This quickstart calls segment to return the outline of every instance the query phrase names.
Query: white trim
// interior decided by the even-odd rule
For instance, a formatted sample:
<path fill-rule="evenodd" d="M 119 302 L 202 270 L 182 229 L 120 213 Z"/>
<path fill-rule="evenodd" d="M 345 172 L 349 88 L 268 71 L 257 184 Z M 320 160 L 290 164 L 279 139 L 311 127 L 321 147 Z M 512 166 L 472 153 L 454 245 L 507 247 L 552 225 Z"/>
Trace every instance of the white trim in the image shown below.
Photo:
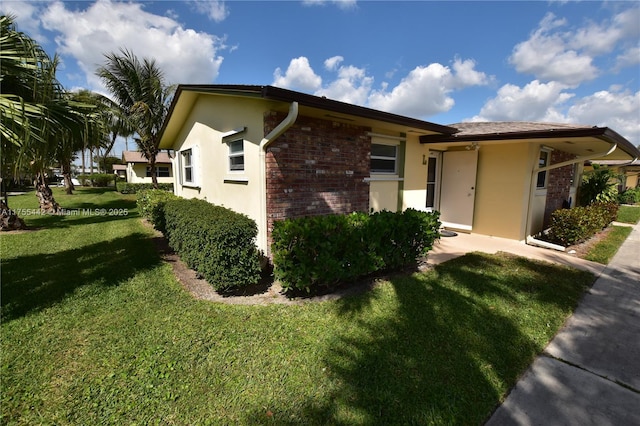
<path fill-rule="evenodd" d="M 388 176 L 382 175 L 380 176 L 372 176 L 363 179 L 365 183 L 366 182 L 377 181 L 375 182 L 384 181 L 404 181 L 404 178 L 403 178 L 396 176 Z"/>
<path fill-rule="evenodd" d="M 226 183 L 230 183 L 239 182 L 244 183 L 249 182 L 249 178 L 244 176 L 225 176 L 222 180 Z"/>
<path fill-rule="evenodd" d="M 247 127 L 245 125 L 244 127 L 240 127 L 223 133 L 221 134 L 221 138 L 223 139 L 228 137 L 233 136 L 246 131 Z"/>

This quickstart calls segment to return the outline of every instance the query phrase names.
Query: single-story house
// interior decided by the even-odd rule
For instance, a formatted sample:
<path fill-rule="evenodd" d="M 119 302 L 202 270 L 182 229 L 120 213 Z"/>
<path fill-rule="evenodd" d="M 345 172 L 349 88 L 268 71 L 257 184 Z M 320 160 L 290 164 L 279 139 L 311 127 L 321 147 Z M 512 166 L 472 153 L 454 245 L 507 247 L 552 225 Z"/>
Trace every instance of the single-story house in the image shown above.
<path fill-rule="evenodd" d="M 593 170 L 595 164 L 596 165 L 612 169 L 615 173 L 620 175 L 622 179 L 618 186 L 619 193 L 629 189 L 640 187 L 640 160 L 631 161 L 619 160 L 601 160 L 599 161 L 587 161 L 585 164 L 585 171 Z"/>
<path fill-rule="evenodd" d="M 271 86 L 231 85 L 179 85 L 160 133 L 160 149 L 173 150 L 174 193 L 187 198 L 198 197 L 247 215 L 258 223 L 258 247 L 269 255 L 270 235 L 274 221 L 301 216 L 366 211 L 415 209 L 440 211 L 443 224 L 450 229 L 508 238 L 522 241 L 542 230 L 551 211 L 575 204 L 575 194 L 584 162 L 589 159 L 615 159 L 634 160 L 640 153 L 629 141 L 608 128 L 544 123 L 463 123 L 446 126 Z"/>
<path fill-rule="evenodd" d="M 151 183 L 151 168 L 149 165 L 149 161 L 140 151 L 123 151 L 122 156 L 123 162 L 126 163 L 126 171 L 125 176 L 128 183 Z M 172 161 L 167 152 L 159 152 L 156 157 L 156 174 L 158 183 L 171 183 L 174 181 L 173 176 Z"/>
<path fill-rule="evenodd" d="M 113 173 L 115 174 L 119 177 L 124 178 L 126 178 L 127 165 L 123 164 L 114 164 L 112 165 Z"/>

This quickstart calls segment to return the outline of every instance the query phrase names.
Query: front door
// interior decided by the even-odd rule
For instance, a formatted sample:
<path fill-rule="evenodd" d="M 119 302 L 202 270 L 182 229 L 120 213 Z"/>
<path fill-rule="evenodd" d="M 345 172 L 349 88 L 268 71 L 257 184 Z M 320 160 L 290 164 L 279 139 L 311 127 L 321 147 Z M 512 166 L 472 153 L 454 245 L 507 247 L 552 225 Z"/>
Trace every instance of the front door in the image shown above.
<path fill-rule="evenodd" d="M 444 226 L 461 230 L 471 231 L 473 223 L 477 166 L 478 150 L 472 149 L 463 151 L 447 151 L 443 153 L 442 167 L 440 209 L 441 215 L 440 219 Z"/>

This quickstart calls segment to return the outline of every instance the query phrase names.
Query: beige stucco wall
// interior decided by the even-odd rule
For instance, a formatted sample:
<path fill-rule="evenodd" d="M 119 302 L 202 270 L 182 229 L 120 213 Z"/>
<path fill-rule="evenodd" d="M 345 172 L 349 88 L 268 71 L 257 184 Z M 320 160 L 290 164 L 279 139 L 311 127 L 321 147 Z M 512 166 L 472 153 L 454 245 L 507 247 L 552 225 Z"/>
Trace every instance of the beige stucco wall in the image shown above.
<path fill-rule="evenodd" d="M 478 163 L 476 197 L 475 203 L 473 232 L 488 235 L 524 241 L 529 189 L 531 183 L 530 172 L 537 150 L 528 144 L 506 144 L 484 145 L 479 149 Z M 542 211 L 540 215 L 540 221 L 544 212 L 544 198 L 542 198 Z"/>
<path fill-rule="evenodd" d="M 235 98 L 200 96 L 196 102 L 177 138 L 174 142 L 172 148 L 178 151 L 193 149 L 197 153 L 195 161 L 196 186 L 188 186 L 180 184 L 180 171 L 178 165 L 179 152 L 174 162 L 175 188 L 174 192 L 178 195 L 187 198 L 202 198 L 214 204 L 223 206 L 248 216 L 258 224 L 258 242 L 263 241 L 262 234 L 266 232 L 260 217 L 259 145 L 263 136 L 263 112 L 268 109 L 265 102 L 243 99 L 241 104 Z M 246 126 L 246 131 L 230 139 L 244 139 L 244 150 L 245 170 L 241 172 L 229 172 L 228 146 L 223 140 L 223 133 Z"/>
<path fill-rule="evenodd" d="M 403 185 L 402 176 L 404 165 L 399 164 L 405 157 L 403 150 L 404 144 L 398 139 L 401 135 L 388 135 L 391 137 L 372 136 L 371 141 L 372 144 L 384 144 L 397 146 L 398 173 L 394 174 L 379 174 L 371 173 L 370 178 L 369 207 L 374 211 L 387 210 L 397 212 L 399 203 L 400 189 Z M 373 129 L 373 133 L 380 134 L 378 129 Z"/>
<path fill-rule="evenodd" d="M 146 171 L 147 165 L 143 163 L 128 163 L 126 171 L 126 178 L 129 183 L 152 183 L 151 177 L 146 177 Z M 172 171 L 169 165 L 171 177 L 157 177 L 158 183 L 171 183 L 174 181 L 173 176 L 173 169 Z"/>
<path fill-rule="evenodd" d="M 423 164 L 423 160 L 427 159 L 429 155 L 429 148 L 424 144 L 420 144 L 417 135 L 408 135 L 406 143 L 403 187 L 402 198 L 402 209 L 411 208 L 424 211 L 426 210 L 426 193 L 427 171 L 427 164 Z"/>

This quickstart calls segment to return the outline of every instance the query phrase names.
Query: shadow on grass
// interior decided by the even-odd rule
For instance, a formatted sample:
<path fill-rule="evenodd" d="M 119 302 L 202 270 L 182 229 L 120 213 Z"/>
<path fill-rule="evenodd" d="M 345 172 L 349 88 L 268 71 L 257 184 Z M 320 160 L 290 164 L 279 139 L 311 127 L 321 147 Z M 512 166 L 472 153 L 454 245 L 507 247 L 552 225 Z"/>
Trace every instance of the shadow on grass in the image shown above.
<path fill-rule="evenodd" d="M 505 393 L 545 345 L 524 332 L 517 314 L 505 314 L 512 305 L 514 313 L 532 315 L 519 306 L 521 297 L 571 310 L 592 278 L 590 274 L 517 259 L 505 263 L 500 257 L 471 254 L 437 266 L 431 273 L 391 277 L 390 281 L 397 300 L 397 307 L 393 312 L 371 315 L 376 291 L 339 301 L 338 311 L 345 321 L 345 327 L 328 346 L 323 362 L 331 379 L 337 386 L 330 399 L 311 400 L 294 414 L 283 413 L 296 421 L 280 418 L 276 419 L 279 424 L 298 424 L 301 418 L 306 424 L 464 424 L 477 425 L 486 420 Z M 264 413 L 256 412 L 252 420 L 258 423 L 265 423 Z M 557 286 L 548 279 L 563 274 Z M 506 270 L 515 264 L 518 271 Z"/>
<path fill-rule="evenodd" d="M 88 203 L 74 203 L 67 207 L 59 214 L 48 214 L 27 216 L 23 216 L 29 229 L 54 228 L 68 228 L 72 226 L 109 222 L 116 220 L 121 220 L 139 216 L 136 207 L 136 201 L 121 199 L 117 199 L 96 204 Z"/>
<path fill-rule="evenodd" d="M 77 289 L 86 285 L 115 286 L 132 277 L 142 270 L 147 270 L 158 264 L 160 260 L 155 251 L 150 247 L 151 241 L 148 235 L 140 233 L 134 233 L 125 237 L 119 238 L 53 254 L 42 254 L 11 259 L 2 262 L 2 320 L 7 321 L 18 318 L 29 313 L 41 310 L 63 300 Z"/>

